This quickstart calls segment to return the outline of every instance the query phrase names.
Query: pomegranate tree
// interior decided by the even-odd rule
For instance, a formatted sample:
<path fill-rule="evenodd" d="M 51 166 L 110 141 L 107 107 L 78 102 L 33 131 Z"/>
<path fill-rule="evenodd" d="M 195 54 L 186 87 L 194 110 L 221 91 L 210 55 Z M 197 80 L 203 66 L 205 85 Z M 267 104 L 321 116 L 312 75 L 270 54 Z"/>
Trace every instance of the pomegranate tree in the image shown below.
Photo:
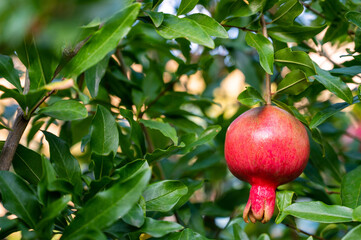
<path fill-rule="evenodd" d="M 268 222 L 273 215 L 276 195 L 275 192 L 277 186 L 291 181 L 299 176 L 307 165 L 310 150 L 308 136 L 306 129 L 300 121 L 286 111 L 274 106 L 266 105 L 265 106 L 254 108 L 244 113 L 232 122 L 227 131 L 225 143 L 225 157 L 230 171 L 238 178 L 251 184 L 250 196 L 243 213 L 244 220 L 248 223 L 248 217 L 254 224 L 257 220 L 263 223 Z"/>

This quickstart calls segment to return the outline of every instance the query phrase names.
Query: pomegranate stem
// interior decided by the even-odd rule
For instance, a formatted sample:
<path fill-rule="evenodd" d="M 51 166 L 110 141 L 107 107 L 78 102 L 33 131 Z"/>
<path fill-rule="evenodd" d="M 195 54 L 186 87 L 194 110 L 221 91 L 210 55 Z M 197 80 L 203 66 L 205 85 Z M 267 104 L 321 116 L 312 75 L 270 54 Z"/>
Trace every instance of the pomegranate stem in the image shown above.
<path fill-rule="evenodd" d="M 269 105 L 271 104 L 271 83 L 270 76 L 266 71 L 265 79 L 266 83 L 266 87 L 265 96 L 266 104 Z M 267 27 L 266 29 L 266 24 L 263 13 L 261 16 L 261 20 L 262 32 L 264 37 L 268 38 Z"/>

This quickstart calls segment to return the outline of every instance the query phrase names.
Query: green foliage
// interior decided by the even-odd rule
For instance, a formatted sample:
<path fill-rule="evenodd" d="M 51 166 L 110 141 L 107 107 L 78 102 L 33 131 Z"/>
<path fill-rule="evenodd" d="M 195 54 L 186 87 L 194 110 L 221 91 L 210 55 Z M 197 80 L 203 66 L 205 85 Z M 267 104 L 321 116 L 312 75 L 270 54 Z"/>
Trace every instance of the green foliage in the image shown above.
<path fill-rule="evenodd" d="M 0 130 L 6 133 L 17 128 L 13 123 L 16 108 L 20 107 L 29 126 L 14 154 L 11 171 L 0 171 L 0 200 L 7 213 L 0 217 L 0 239 L 14 239 L 21 235 L 22 239 L 163 239 L 169 240 L 244 239 L 322 239 L 340 240 L 359 239 L 361 234 L 360 133 L 354 130 L 361 121 L 361 114 L 359 77 L 361 73 L 361 2 L 356 0 L 305 1 L 291 0 L 237 0 L 203 1 L 181 0 L 175 7 L 173 1 L 149 0 L 140 1 L 130 0 L 55 1 L 13 0 L 0 3 L 0 85 L 1 99 L 8 99 L 1 104 Z M 245 224 L 242 217 L 250 186 L 237 179 L 228 171 L 224 157 L 224 142 L 226 129 L 233 120 L 251 107 L 266 104 L 263 95 L 265 74 L 271 74 L 273 104 L 291 113 L 305 125 L 310 137 L 310 160 L 303 174 L 292 182 L 278 188 L 275 214 L 269 223 L 262 225 Z M 298 218 L 316 222 L 308 231 L 313 237 L 301 233 L 307 226 Z M 1 141 L 2 156 L 10 149 Z M 274 232 L 276 224 L 286 224 Z"/>

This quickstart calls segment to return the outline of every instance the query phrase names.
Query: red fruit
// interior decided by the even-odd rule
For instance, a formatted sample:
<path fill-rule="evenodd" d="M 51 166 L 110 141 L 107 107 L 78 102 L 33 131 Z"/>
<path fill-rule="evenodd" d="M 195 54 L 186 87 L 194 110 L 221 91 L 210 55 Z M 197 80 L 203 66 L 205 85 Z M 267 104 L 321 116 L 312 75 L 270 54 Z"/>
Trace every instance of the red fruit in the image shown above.
<path fill-rule="evenodd" d="M 257 220 L 263 223 L 269 222 L 273 214 L 275 202 L 275 190 L 279 185 L 284 184 L 293 180 L 299 176 L 307 165 L 310 149 L 308 135 L 306 130 L 302 123 L 289 113 L 275 106 L 267 105 L 262 107 L 254 108 L 244 113 L 232 122 L 227 131 L 225 143 L 225 156 L 229 169 L 237 178 L 248 182 L 252 185 L 248 202 L 243 213 L 244 220 L 248 223 L 248 216 L 254 224 Z"/>

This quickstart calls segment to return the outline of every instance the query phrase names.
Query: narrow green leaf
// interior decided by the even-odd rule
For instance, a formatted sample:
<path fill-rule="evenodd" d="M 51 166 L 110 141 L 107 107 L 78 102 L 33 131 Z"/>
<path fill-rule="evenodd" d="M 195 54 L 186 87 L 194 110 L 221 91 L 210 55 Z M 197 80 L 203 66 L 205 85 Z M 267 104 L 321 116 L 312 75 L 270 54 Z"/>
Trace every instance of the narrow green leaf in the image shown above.
<path fill-rule="evenodd" d="M 86 203 L 82 209 L 78 211 L 77 216 L 63 232 L 62 240 L 68 239 L 72 239 L 82 233 L 91 228 L 103 229 L 109 226 L 117 220 L 125 215 L 138 201 L 151 176 L 151 171 L 148 167 L 126 181 L 114 184 L 111 188 L 99 193 Z"/>
<path fill-rule="evenodd" d="M 65 195 L 61 197 L 53 202 L 43 209 L 43 213 L 41 221 L 37 224 L 36 229 L 40 229 L 46 227 L 53 222 L 55 218 L 59 216 L 61 212 L 65 209 L 67 205 L 71 200 L 71 195 Z"/>
<path fill-rule="evenodd" d="M 312 221 L 316 222 L 325 223 L 331 223 L 352 222 L 352 209 L 343 206 L 335 205 L 327 205 L 322 202 L 316 201 L 314 202 L 303 202 L 295 203 L 287 207 L 284 211 L 286 214 Z"/>
<path fill-rule="evenodd" d="M 287 74 L 283 80 L 279 83 L 277 88 L 277 92 L 288 93 L 286 94 L 296 95 L 300 94 L 302 92 L 306 89 L 312 84 L 308 82 L 308 79 L 304 72 L 298 69 L 296 69 Z"/>
<path fill-rule="evenodd" d="M 347 12 L 345 16 L 348 20 L 350 22 L 354 24 L 358 27 L 361 28 L 361 14 L 360 12 L 350 11 L 351 12 Z"/>
<path fill-rule="evenodd" d="M 83 104 L 78 102 L 74 100 L 60 100 L 51 105 L 47 107 L 41 108 L 39 111 L 39 113 L 52 117 L 56 119 L 67 121 L 82 119 L 87 118 L 88 114 L 87 110 Z"/>
<path fill-rule="evenodd" d="M 150 218 L 147 217 L 143 226 L 139 231 L 144 232 L 154 237 L 158 238 L 170 233 L 176 231 L 183 229 L 183 228 L 184 227 L 177 223 L 173 222 L 157 220 Z"/>
<path fill-rule="evenodd" d="M 275 53 L 275 62 L 277 62 L 288 67 L 291 70 L 302 70 L 307 76 L 311 76 L 315 74 L 316 70 L 311 59 L 307 53 L 306 52 L 298 51 L 293 51 L 289 48 L 285 48 L 280 50 Z"/>
<path fill-rule="evenodd" d="M 79 51 L 75 57 L 70 60 L 66 65 L 62 71 L 62 74 L 66 77 L 76 76 L 93 66 L 106 56 L 110 51 L 116 47 L 121 39 L 128 33 L 138 14 L 140 7 L 140 3 L 135 3 L 123 9 L 119 12 L 115 14 L 105 23 L 103 27 L 94 34 L 85 44 Z"/>
<path fill-rule="evenodd" d="M 109 154 L 108 156 L 102 155 L 92 154 L 91 158 L 93 161 L 95 165 L 94 169 L 94 173 L 95 179 L 99 179 L 105 176 L 109 176 L 111 171 L 113 168 L 113 158 L 114 158 L 113 154 Z"/>
<path fill-rule="evenodd" d="M 351 105 L 350 104 L 346 102 L 341 102 L 343 103 L 337 103 L 332 105 L 317 113 L 312 119 L 309 126 L 310 128 L 314 128 L 320 125 L 321 124 L 330 117 L 347 107 Z M 357 103 L 360 101 L 356 95 L 354 98 L 353 96 L 353 103 Z"/>
<path fill-rule="evenodd" d="M 44 204 L 47 200 L 48 195 L 47 192 L 49 190 L 49 186 L 56 180 L 56 173 L 53 166 L 49 160 L 44 156 L 42 156 L 42 164 L 43 174 L 38 184 L 38 196 L 40 200 L 40 202 Z"/>
<path fill-rule="evenodd" d="M 181 15 L 188 13 L 190 11 L 197 5 L 198 1 L 199 0 L 181 0 L 180 6 L 179 7 L 177 13 L 178 16 Z"/>
<path fill-rule="evenodd" d="M 267 38 L 260 34 L 254 34 L 250 32 L 247 32 L 245 39 L 248 45 L 252 47 L 256 48 L 260 58 L 260 63 L 263 68 L 267 73 L 272 74 L 273 74 L 274 53 L 273 45 L 272 44 Z"/>
<path fill-rule="evenodd" d="M 252 106 L 258 103 L 262 102 L 264 103 L 265 101 L 257 90 L 252 87 L 247 87 L 243 92 L 239 94 L 238 98 L 237 98 L 240 103 L 245 105 L 248 106 Z"/>
<path fill-rule="evenodd" d="M 164 19 L 164 14 L 161 12 L 148 11 L 144 11 L 151 19 L 153 22 L 155 26 L 155 27 L 159 27 L 162 23 Z"/>
<path fill-rule="evenodd" d="M 214 49 L 214 43 L 212 39 L 202 27 L 196 22 L 190 19 L 184 18 L 179 18 L 173 15 L 168 14 L 164 14 L 164 19 L 161 25 L 157 29 L 158 34 L 167 39 L 171 39 L 180 38 L 184 37 L 190 41 Z"/>
<path fill-rule="evenodd" d="M 149 185 L 146 189 L 143 194 L 146 204 L 147 211 L 155 211 L 166 212 L 171 210 L 175 206 L 182 196 L 184 196 L 188 191 L 187 187 L 183 183 L 179 181 L 173 180 L 163 180 L 165 181 L 160 181 Z"/>
<path fill-rule="evenodd" d="M 76 194 L 80 194 L 82 190 L 81 172 L 79 164 L 77 160 L 71 154 L 68 146 L 65 141 L 59 138 L 53 134 L 45 131 L 43 132 L 49 144 L 50 148 L 50 159 L 54 164 L 54 168 L 58 176 L 65 179 L 71 183 L 74 187 Z"/>
<path fill-rule="evenodd" d="M 359 240 L 361 235 L 361 225 L 357 225 L 359 226 L 355 227 L 345 235 L 342 239 L 343 240 Z"/>
<path fill-rule="evenodd" d="M 148 153 L 143 157 L 150 163 L 151 163 L 162 158 L 165 158 L 173 154 L 182 148 L 186 146 L 185 145 L 183 142 L 176 146 L 172 145 L 170 146 L 166 149 L 155 149 L 152 153 Z"/>
<path fill-rule="evenodd" d="M 355 169 L 349 172 L 343 177 L 341 187 L 341 195 L 342 205 L 352 208 L 355 208 L 361 205 L 361 166 L 360 166 Z"/>
<path fill-rule="evenodd" d="M 97 110 L 92 123 L 92 128 L 90 144 L 92 152 L 98 155 L 109 155 L 111 152 L 114 156 L 116 154 L 119 144 L 119 135 L 116 122 L 109 110 L 102 106 L 98 104 Z"/>
<path fill-rule="evenodd" d="M 53 50 L 43 46 L 37 44 L 33 38 L 33 41 L 28 45 L 25 40 L 24 43 L 19 49 L 16 49 L 16 52 L 19 58 L 28 70 L 28 76 L 30 80 L 30 90 L 35 90 L 39 89 L 43 86 L 50 82 L 53 77 L 54 72 L 59 62 L 60 54 L 56 54 Z"/>
<path fill-rule="evenodd" d="M 10 234 L 14 232 L 19 231 L 18 227 L 19 223 L 18 222 L 19 220 L 15 218 L 15 219 L 10 220 L 7 216 L 2 216 L 4 217 L 0 217 L 0 227 L 1 225 L 0 234 L 0 238 L 2 239 L 6 239 Z"/>
<path fill-rule="evenodd" d="M 284 23 L 292 24 L 293 23 L 295 18 L 300 15 L 303 11 L 303 7 L 299 1 L 297 0 L 288 0 L 283 3 L 274 15 L 273 18 L 272 22 L 276 22 L 276 21 Z"/>
<path fill-rule="evenodd" d="M 108 55 L 103 58 L 102 60 L 92 67 L 87 70 L 86 70 L 84 75 L 86 84 L 92 98 L 94 98 L 98 95 L 99 87 L 100 82 L 104 75 L 106 71 L 110 57 L 109 53 Z"/>
<path fill-rule="evenodd" d="M 327 27 L 326 23 L 325 25 L 317 27 L 309 27 L 297 25 L 291 25 L 285 26 L 281 25 L 268 28 L 268 32 L 271 37 L 279 41 L 284 42 L 301 42 L 301 41 L 309 39 L 313 37 L 319 33 L 325 28 Z"/>
<path fill-rule="evenodd" d="M 285 190 L 283 191 L 278 191 L 276 195 L 276 203 L 279 210 L 278 216 L 277 217 L 275 221 L 278 224 L 282 222 L 283 220 L 287 215 L 287 214 L 283 212 L 286 208 L 292 204 L 292 201 L 294 197 L 294 193 L 293 191 L 289 191 Z"/>
<path fill-rule="evenodd" d="M 178 139 L 176 130 L 168 123 L 165 123 L 160 119 L 156 121 L 157 120 L 147 120 L 141 119 L 140 122 L 145 126 L 152 129 L 158 130 L 166 137 L 168 137 L 173 141 L 174 145 L 178 145 Z"/>
<path fill-rule="evenodd" d="M 218 37 L 219 38 L 228 38 L 228 34 L 224 27 L 219 24 L 216 20 L 212 18 L 207 15 L 200 13 L 195 13 L 197 14 L 188 15 L 186 18 L 196 21 L 207 33 L 210 36 Z"/>
<path fill-rule="evenodd" d="M 314 76 L 316 80 L 326 87 L 326 88 L 340 98 L 346 101 L 347 103 L 352 104 L 353 100 L 352 92 L 351 91 L 345 83 L 338 77 L 332 76 L 329 72 L 322 69 L 317 66 L 316 67 L 317 75 Z"/>
<path fill-rule="evenodd" d="M 182 151 L 183 152 L 187 152 L 192 149 L 192 148 L 206 143 L 213 139 L 220 131 L 221 129 L 221 127 L 217 125 L 213 125 L 215 126 L 210 126 L 202 132 L 200 136 L 194 141 L 193 141 L 187 145 L 186 146 Z"/>
<path fill-rule="evenodd" d="M 278 101 L 274 99 L 272 99 L 272 102 L 277 106 L 285 110 L 294 116 L 300 121 L 307 126 L 309 124 L 307 120 L 305 118 L 294 106 L 290 106 L 280 101 Z"/>
<path fill-rule="evenodd" d="M 19 77 L 16 70 L 14 68 L 13 62 L 11 58 L 9 56 L 3 55 L 0 54 L 0 77 L 2 77 L 4 78 L 14 86 L 15 86 L 20 93 L 22 93 L 22 89 Z"/>
<path fill-rule="evenodd" d="M 329 71 L 330 73 L 335 74 L 339 74 L 348 76 L 352 76 L 352 77 L 360 73 L 361 73 L 361 66 L 359 65 L 355 66 L 345 67 L 338 68 L 335 68 Z"/>
<path fill-rule="evenodd" d="M 43 172 L 42 167 L 42 162 L 41 155 L 34 151 L 23 146 L 19 144 L 16 150 L 12 164 L 14 169 L 17 174 L 32 184 L 37 184 L 42 176 Z"/>
<path fill-rule="evenodd" d="M 41 211 L 40 205 L 33 191 L 26 182 L 12 172 L 4 171 L 0 171 L 0 189 L 2 200 L 4 206 L 10 213 L 14 214 L 21 219 L 33 229 L 39 220 L 39 215 Z"/>
<path fill-rule="evenodd" d="M 353 210 L 353 214 L 352 215 L 353 221 L 356 221 L 361 222 L 361 205 L 359 206 Z"/>

